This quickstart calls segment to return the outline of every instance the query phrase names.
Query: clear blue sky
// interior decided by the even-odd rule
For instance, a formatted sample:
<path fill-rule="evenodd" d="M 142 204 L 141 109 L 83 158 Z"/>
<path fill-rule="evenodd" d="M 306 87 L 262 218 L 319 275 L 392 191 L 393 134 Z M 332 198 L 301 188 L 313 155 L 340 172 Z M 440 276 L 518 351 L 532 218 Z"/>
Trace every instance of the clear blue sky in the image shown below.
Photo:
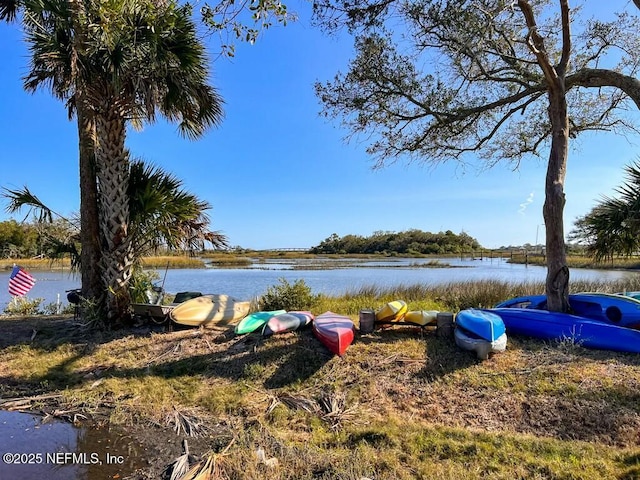
<path fill-rule="evenodd" d="M 319 116 L 321 108 L 312 88 L 315 81 L 331 79 L 339 70 L 345 70 L 352 53 L 352 39 L 327 37 L 309 25 L 309 4 L 291 4 L 300 16 L 299 22 L 268 30 L 255 45 L 238 45 L 236 59 L 217 59 L 213 65 L 212 81 L 226 100 L 224 124 L 196 142 L 179 138 L 175 126 L 159 123 L 128 134 L 128 146 L 134 154 L 165 168 L 184 180 L 185 188 L 211 203 L 212 228 L 227 234 L 231 245 L 251 248 L 304 247 L 314 246 L 333 233 L 369 235 L 377 230 L 400 231 L 413 228 L 429 231 L 465 231 L 488 248 L 544 241 L 542 212 L 546 159 L 526 159 L 516 172 L 505 164 L 483 171 L 452 164 L 436 167 L 398 164 L 373 172 L 371 159 L 365 153 L 365 143 L 344 143 L 345 131 Z M 1 68 L 0 73 L 0 186 L 12 188 L 27 186 L 47 204 L 66 215 L 79 209 L 76 123 L 68 121 L 64 106 L 45 91 L 32 95 L 22 91 L 21 78 L 27 70 L 26 50 L 17 25 L 0 25 Z M 622 166 L 638 158 L 638 138 L 623 138 L 607 132 L 573 141 L 566 183 L 566 231 L 570 231 L 574 219 L 588 211 L 602 195 L 610 195 L 623 178 Z M 594 7 L 607 10 L 629 2 L 621 0 Z M 0 221 L 9 218 L 4 212 L 5 200 L 0 200 Z"/>

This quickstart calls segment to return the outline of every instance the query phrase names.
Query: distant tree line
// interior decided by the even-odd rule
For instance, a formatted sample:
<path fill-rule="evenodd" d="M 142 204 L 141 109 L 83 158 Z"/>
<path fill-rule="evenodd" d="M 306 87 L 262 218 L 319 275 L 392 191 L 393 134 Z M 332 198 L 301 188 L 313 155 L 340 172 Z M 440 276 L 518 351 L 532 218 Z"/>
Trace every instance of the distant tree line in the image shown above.
<path fill-rule="evenodd" d="M 53 257 L 60 243 L 67 243 L 79 233 L 67 221 L 55 220 L 51 223 L 29 222 L 20 223 L 15 220 L 0 221 L 0 253 L 3 258 L 28 258 L 40 256 Z"/>
<path fill-rule="evenodd" d="M 349 235 L 341 237 L 334 233 L 319 244 L 310 249 L 310 253 L 323 254 L 405 254 L 409 255 L 422 254 L 441 254 L 471 252 L 481 248 L 479 242 L 474 238 L 463 232 L 457 235 L 450 231 L 434 233 L 414 229 L 403 232 L 375 231 L 371 236 Z"/>

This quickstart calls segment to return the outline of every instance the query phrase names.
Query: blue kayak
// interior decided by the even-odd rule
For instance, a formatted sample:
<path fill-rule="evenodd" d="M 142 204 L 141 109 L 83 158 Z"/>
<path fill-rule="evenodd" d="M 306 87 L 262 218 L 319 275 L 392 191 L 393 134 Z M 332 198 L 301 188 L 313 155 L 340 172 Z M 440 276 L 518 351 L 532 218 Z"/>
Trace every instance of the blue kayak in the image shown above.
<path fill-rule="evenodd" d="M 631 328 L 640 328 L 640 300 L 627 296 L 617 294 L 597 293 L 578 293 L 569 295 L 569 303 L 574 315 L 619 326 Z M 546 295 L 533 295 L 514 298 L 497 304 L 495 308 L 521 308 L 546 310 Z"/>
<path fill-rule="evenodd" d="M 640 353 L 640 331 L 612 324 L 575 315 L 528 308 L 512 307 L 508 308 L 496 308 L 484 310 L 501 317 L 509 335 L 515 334 L 550 340 L 562 340 L 569 339 L 584 347 L 625 352 Z"/>
<path fill-rule="evenodd" d="M 456 316 L 455 322 L 456 326 L 476 336 L 489 342 L 494 342 L 505 333 L 505 324 L 499 316 L 484 310 L 472 309 L 467 309 L 459 312 Z"/>

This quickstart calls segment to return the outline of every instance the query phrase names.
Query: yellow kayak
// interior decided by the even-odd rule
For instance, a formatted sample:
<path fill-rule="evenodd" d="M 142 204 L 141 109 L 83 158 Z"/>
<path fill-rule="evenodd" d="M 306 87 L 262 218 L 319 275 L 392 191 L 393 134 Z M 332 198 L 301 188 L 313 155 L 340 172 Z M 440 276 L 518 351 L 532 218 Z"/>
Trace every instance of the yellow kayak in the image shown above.
<path fill-rule="evenodd" d="M 246 316 L 249 312 L 250 302 L 246 301 L 241 301 L 228 295 L 222 294 L 208 294 L 188 300 L 178 305 L 169 312 L 170 319 L 179 324 L 193 327 L 202 326 L 208 328 L 226 325 L 235 323 Z"/>
<path fill-rule="evenodd" d="M 401 300 L 396 300 L 386 304 L 376 312 L 376 322 L 390 322 L 401 321 L 405 315 L 408 309 L 407 303 Z"/>
<path fill-rule="evenodd" d="M 421 326 L 435 325 L 437 320 L 438 311 L 415 310 L 417 311 L 411 311 L 406 313 L 403 319 L 403 322 L 409 323 Z"/>

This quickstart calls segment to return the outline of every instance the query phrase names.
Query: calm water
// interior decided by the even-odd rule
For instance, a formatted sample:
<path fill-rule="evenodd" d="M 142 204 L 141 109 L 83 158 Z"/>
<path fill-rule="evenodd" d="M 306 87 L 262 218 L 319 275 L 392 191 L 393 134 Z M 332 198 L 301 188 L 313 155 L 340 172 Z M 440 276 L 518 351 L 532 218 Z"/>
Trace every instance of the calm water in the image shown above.
<path fill-rule="evenodd" d="M 256 263 L 247 268 L 170 269 L 166 274 L 164 289 L 171 294 L 182 291 L 199 291 L 203 293 L 224 293 L 243 299 L 250 299 L 264 293 L 269 286 L 276 284 L 281 277 L 290 282 L 301 279 L 309 285 L 314 293 L 338 294 L 370 285 L 389 287 L 400 285 L 427 284 L 432 285 L 459 281 L 492 279 L 515 282 L 530 281 L 545 281 L 546 267 L 510 264 L 504 259 L 486 259 L 480 260 L 462 259 L 441 259 L 443 263 L 449 263 L 453 268 L 416 268 L 411 265 L 426 263 L 434 259 L 399 259 L 378 260 L 353 263 L 354 267 L 344 267 L 344 259 L 338 263 L 329 259 L 327 263 L 342 267 L 325 270 L 312 269 L 307 262 L 288 263 L 271 261 Z M 59 302 L 67 304 L 65 291 L 80 286 L 79 278 L 66 271 L 44 272 L 32 272 L 37 279 L 36 286 L 28 293 L 28 298 L 44 298 L 44 304 Z M 572 269 L 571 279 L 598 280 L 616 280 L 635 277 L 639 273 L 627 271 Z M 11 299 L 5 287 L 0 294 L 0 308 L 4 308 Z M 6 286 L 9 278 L 9 271 L 3 274 Z M 160 284 L 165 274 L 162 269 L 159 274 Z"/>
<path fill-rule="evenodd" d="M 3 457 L 0 461 L 0 479 L 45 480 L 104 480 L 124 477 L 145 466 L 144 449 L 133 439 L 123 433 L 108 429 L 99 429 L 77 428 L 67 422 L 55 421 L 44 423 L 42 417 L 26 413 L 0 410 L 0 453 Z"/>

